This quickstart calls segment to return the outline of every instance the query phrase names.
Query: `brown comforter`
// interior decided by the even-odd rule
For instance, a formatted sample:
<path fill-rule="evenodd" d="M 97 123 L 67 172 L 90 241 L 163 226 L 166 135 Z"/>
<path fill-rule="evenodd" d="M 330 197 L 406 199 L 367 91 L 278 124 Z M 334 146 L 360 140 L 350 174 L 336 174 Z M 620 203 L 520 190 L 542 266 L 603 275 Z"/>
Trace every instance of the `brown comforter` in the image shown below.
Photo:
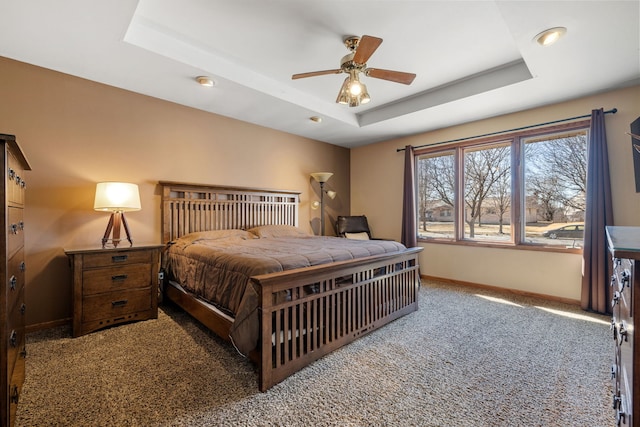
<path fill-rule="evenodd" d="M 169 278 L 177 282 L 188 291 L 211 303 L 234 318 L 230 338 L 238 350 L 245 355 L 256 347 L 259 340 L 258 295 L 253 286 L 248 286 L 251 276 L 364 257 L 372 255 L 401 251 L 405 249 L 403 245 L 394 241 L 378 240 L 361 241 L 334 237 L 319 237 L 300 234 L 258 238 L 255 234 L 241 230 L 227 230 L 189 234 L 173 242 L 168 249 L 165 264 Z"/>

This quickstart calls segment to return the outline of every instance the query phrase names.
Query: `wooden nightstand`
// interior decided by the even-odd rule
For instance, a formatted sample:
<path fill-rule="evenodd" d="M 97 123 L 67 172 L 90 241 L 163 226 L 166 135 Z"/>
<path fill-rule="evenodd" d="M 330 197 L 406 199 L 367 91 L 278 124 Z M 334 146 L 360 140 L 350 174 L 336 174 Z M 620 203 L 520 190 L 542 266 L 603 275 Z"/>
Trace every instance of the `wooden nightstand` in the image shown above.
<path fill-rule="evenodd" d="M 70 258 L 72 267 L 73 287 L 73 336 L 77 337 L 102 328 L 128 322 L 158 318 L 158 288 L 160 261 L 160 252 L 164 245 L 142 245 L 133 247 L 111 248 L 99 248 L 64 251 Z"/>

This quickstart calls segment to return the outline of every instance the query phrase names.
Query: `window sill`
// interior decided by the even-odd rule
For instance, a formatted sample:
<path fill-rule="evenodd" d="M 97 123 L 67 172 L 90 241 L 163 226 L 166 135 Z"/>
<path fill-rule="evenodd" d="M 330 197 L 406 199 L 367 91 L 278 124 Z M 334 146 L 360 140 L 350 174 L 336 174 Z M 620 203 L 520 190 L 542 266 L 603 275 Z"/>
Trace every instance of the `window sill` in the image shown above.
<path fill-rule="evenodd" d="M 443 239 L 427 238 L 418 238 L 418 243 L 429 244 L 444 244 L 462 246 L 484 248 L 491 248 L 517 250 L 537 251 L 561 253 L 576 254 L 582 254 L 583 252 L 582 248 L 569 248 L 557 246 L 551 246 L 527 244 L 497 243 L 477 242 L 468 240 L 458 241 Z"/>

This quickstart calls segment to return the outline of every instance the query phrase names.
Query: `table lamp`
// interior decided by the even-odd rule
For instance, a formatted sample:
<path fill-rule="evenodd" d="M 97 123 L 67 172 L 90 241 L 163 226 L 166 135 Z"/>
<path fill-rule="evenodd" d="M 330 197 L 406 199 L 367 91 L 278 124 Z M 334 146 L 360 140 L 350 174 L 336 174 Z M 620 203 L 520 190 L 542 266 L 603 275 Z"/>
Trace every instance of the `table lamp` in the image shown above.
<path fill-rule="evenodd" d="M 111 215 L 105 233 L 102 239 L 102 248 L 106 247 L 108 241 L 111 240 L 115 248 L 121 242 L 120 235 L 121 226 L 123 226 L 126 234 L 127 239 L 131 245 L 133 244 L 128 226 L 123 212 L 132 211 L 136 211 L 141 209 L 138 186 L 137 184 L 118 182 L 102 182 L 97 184 L 94 205 L 94 210 L 99 211 L 110 211 Z M 109 240 L 109 236 L 113 230 L 113 237 Z"/>

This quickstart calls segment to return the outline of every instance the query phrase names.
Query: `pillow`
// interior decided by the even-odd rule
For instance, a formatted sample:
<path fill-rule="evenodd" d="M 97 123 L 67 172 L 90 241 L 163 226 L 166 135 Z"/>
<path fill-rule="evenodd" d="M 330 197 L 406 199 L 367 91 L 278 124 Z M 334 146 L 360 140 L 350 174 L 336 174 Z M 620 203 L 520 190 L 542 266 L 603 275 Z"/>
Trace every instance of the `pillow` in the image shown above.
<path fill-rule="evenodd" d="M 256 239 L 255 235 L 244 230 L 236 229 L 230 229 L 226 230 L 214 230 L 190 233 L 180 237 L 179 240 L 184 243 L 192 243 L 201 240 L 215 240 L 233 238 L 244 240 L 251 239 Z"/>
<path fill-rule="evenodd" d="M 347 233 L 344 233 L 346 238 L 350 239 L 359 240 L 369 240 L 369 237 L 367 232 L 352 233 L 345 232 Z"/>
<path fill-rule="evenodd" d="M 265 226 L 260 226 L 249 229 L 248 231 L 261 238 L 293 237 L 303 237 L 309 236 L 309 234 L 296 227 L 288 225 L 263 225 Z"/>

